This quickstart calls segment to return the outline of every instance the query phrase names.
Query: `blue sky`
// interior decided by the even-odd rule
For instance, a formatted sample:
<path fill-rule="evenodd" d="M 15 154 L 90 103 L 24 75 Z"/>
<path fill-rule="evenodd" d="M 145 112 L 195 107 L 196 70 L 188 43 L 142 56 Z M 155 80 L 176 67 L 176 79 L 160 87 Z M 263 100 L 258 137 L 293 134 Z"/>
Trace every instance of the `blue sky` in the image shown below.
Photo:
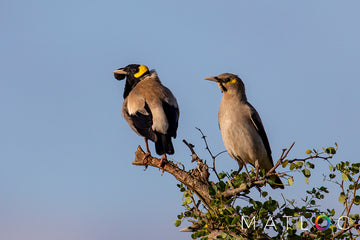
<path fill-rule="evenodd" d="M 131 165 L 137 145 L 144 145 L 143 139 L 133 133 L 121 115 L 122 97 L 124 83 L 115 80 L 111 71 L 132 63 L 140 63 L 156 69 L 162 81 L 177 97 L 181 113 L 177 139 L 173 142 L 177 153 L 170 157 L 191 167 L 189 152 L 181 140 L 186 139 L 196 145 L 199 155 L 208 158 L 196 127 L 200 127 L 205 133 L 214 153 L 224 150 L 217 122 L 217 113 L 222 94 L 215 84 L 202 80 L 206 77 L 226 72 L 238 74 L 245 83 L 248 99 L 260 113 L 272 147 L 274 160 L 278 158 L 282 149 L 297 141 L 291 156 L 302 157 L 307 148 L 320 148 L 338 142 L 340 149 L 336 160 L 358 161 L 355 156 L 358 143 L 360 113 L 359 74 L 360 38 L 358 10 L 360 6 L 358 1 L 216 1 L 39 1 L 15 1 L 1 0 L 0 5 L 0 165 L 0 238 L 12 240 L 84 239 L 89 240 L 113 239 L 184 239 L 188 235 L 178 232 L 173 223 L 181 209 L 181 195 L 172 176 L 150 168 L 144 172 L 142 168 Z M 222 170 L 237 168 L 236 164 L 226 153 L 218 157 L 217 166 Z M 299 181 L 296 189 L 287 191 L 291 196 L 308 187 Z M 322 176 L 315 177 L 314 181 L 321 182 Z M 335 197 L 333 202 L 327 202 L 331 206 L 337 202 Z"/>

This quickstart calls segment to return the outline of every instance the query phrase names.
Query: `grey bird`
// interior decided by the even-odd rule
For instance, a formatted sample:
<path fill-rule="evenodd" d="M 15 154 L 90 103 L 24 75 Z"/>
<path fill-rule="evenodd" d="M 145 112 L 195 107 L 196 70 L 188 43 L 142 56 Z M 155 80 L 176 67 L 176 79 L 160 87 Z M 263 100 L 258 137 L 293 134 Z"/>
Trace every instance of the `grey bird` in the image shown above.
<path fill-rule="evenodd" d="M 223 95 L 218 115 L 219 126 L 222 136 L 223 142 L 227 151 L 231 157 L 239 163 L 239 172 L 245 164 L 249 163 L 254 166 L 257 170 L 262 169 L 268 171 L 274 166 L 271 154 L 271 150 L 269 142 L 259 114 L 251 104 L 247 100 L 244 83 L 238 76 L 230 73 L 225 73 L 215 76 L 204 78 L 207 80 L 214 81 L 218 83 L 220 89 L 223 93 Z M 284 188 L 283 184 L 278 176 L 275 176 L 274 180 L 275 184 L 271 184 L 271 188 Z"/>
<path fill-rule="evenodd" d="M 176 138 L 176 134 L 178 126 L 179 114 L 179 110 L 176 98 L 169 89 L 163 86 L 155 70 L 149 71 L 148 66 L 136 64 L 131 64 L 127 66 L 114 71 L 114 77 L 118 80 L 122 80 L 126 78 L 126 81 L 123 95 L 124 99 L 122 113 L 132 130 L 145 139 L 146 147 L 147 152 L 144 159 L 151 155 L 148 144 L 148 139 L 152 140 L 155 144 L 155 148 L 158 155 L 162 155 L 160 166 L 163 167 L 167 159 L 166 154 L 174 154 L 174 149 L 171 138 Z"/>

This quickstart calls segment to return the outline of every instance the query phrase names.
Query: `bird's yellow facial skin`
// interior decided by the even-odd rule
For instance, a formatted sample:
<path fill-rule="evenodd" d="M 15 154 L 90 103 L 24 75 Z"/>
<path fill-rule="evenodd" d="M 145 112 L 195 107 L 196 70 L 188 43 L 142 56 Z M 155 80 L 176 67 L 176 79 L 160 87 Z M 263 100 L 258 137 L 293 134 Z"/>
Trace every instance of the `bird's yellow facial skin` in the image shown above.
<path fill-rule="evenodd" d="M 226 82 L 226 85 L 230 85 L 235 83 L 238 81 L 234 78 L 232 79 L 228 82 Z"/>
<path fill-rule="evenodd" d="M 148 70 L 147 66 L 143 65 L 141 65 L 138 67 L 139 71 L 138 72 L 134 74 L 135 79 L 136 78 L 140 78 L 143 74 L 147 72 Z"/>

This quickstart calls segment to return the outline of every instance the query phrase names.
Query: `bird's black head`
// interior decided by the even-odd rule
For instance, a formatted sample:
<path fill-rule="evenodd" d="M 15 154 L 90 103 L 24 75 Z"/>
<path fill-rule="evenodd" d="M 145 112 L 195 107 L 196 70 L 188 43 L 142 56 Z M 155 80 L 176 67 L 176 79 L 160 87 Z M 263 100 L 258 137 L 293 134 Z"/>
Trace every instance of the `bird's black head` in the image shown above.
<path fill-rule="evenodd" d="M 123 68 L 119 68 L 119 69 L 114 71 L 114 77 L 118 80 L 122 80 L 126 78 L 126 82 L 124 92 L 124 98 L 128 97 L 127 96 L 130 92 L 136 85 L 139 81 L 140 82 L 143 78 L 144 77 L 151 73 L 150 72 L 147 66 L 143 65 L 135 64 L 131 64 Z"/>
<path fill-rule="evenodd" d="M 135 64 L 131 64 L 123 68 L 119 68 L 119 69 L 114 71 L 114 77 L 118 80 L 122 80 L 126 77 L 132 79 L 138 79 L 149 73 L 149 71 L 148 67 L 144 65 Z"/>

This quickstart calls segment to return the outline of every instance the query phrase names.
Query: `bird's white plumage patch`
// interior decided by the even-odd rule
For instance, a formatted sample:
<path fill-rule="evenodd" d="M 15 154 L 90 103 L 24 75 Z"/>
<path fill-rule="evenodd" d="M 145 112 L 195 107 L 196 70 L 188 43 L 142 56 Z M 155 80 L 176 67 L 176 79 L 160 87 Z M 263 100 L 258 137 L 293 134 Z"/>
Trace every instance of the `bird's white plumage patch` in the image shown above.
<path fill-rule="evenodd" d="M 166 134 L 169 126 L 165 113 L 162 107 L 154 107 L 156 108 L 152 108 L 153 122 L 152 129 L 156 131 L 161 133 Z"/>
<path fill-rule="evenodd" d="M 141 97 L 134 97 L 137 95 L 133 94 L 132 93 L 131 100 L 132 101 L 128 101 L 127 104 L 127 109 L 129 114 L 132 115 L 136 114 L 136 112 L 141 112 L 143 114 L 148 115 L 148 114 L 144 108 L 145 106 L 145 99 Z"/>

